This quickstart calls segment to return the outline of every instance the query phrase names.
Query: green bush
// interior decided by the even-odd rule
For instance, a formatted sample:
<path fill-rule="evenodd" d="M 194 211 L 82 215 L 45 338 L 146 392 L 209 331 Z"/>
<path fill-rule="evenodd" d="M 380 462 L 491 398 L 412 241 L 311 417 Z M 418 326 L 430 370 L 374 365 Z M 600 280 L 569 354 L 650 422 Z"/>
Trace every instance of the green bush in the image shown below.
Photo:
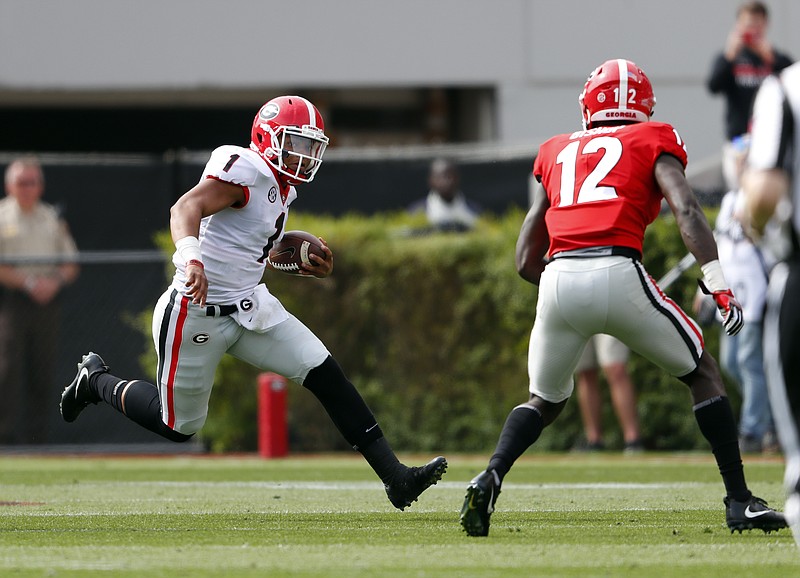
<path fill-rule="evenodd" d="M 334 251 L 335 273 L 325 280 L 304 279 L 267 271 L 265 279 L 271 291 L 322 339 L 371 407 L 394 448 L 405 451 L 491 451 L 509 410 L 527 398 L 527 345 L 535 310 L 536 288 L 519 278 L 514 268 L 514 246 L 524 213 L 514 210 L 502 218 L 484 218 L 475 231 L 459 234 L 415 234 L 422 222 L 403 214 L 333 218 L 293 213 L 288 228 L 306 230 L 324 237 Z M 691 449 L 705 446 L 693 418 L 688 388 L 634 353 L 629 366 L 638 391 L 645 445 L 655 449 Z M 227 356 L 218 370 L 207 423 L 201 435 L 213 451 L 250 450 L 257 448 L 256 385 L 259 370 Z M 327 451 L 348 448 L 315 398 L 301 387 L 292 385 L 288 394 L 291 451 Z M 648 229 L 645 244 L 645 266 L 657 279 L 686 254 L 672 217 L 662 217 Z M 555 427 L 547 429 L 536 447 L 543 450 L 567 450 L 583 432 L 575 401 L 570 401 Z M 670 287 L 669 295 L 689 312 L 700 270 L 695 266 Z M 604 409 L 609 445 L 622 445 L 609 402 Z M 715 352 L 717 328 L 707 331 L 707 346 Z M 165 250 L 173 251 L 168 234 L 159 239 Z"/>

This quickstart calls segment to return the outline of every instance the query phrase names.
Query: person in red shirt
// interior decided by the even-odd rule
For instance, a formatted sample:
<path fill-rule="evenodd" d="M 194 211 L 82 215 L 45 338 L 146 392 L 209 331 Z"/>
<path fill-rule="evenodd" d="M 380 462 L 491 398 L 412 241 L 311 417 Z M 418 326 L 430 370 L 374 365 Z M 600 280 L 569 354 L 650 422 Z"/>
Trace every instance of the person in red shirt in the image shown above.
<path fill-rule="evenodd" d="M 514 463 L 562 411 L 573 391 L 573 372 L 588 339 L 601 332 L 616 337 L 633 350 L 684 382 L 691 391 L 694 413 L 702 434 L 709 441 L 725 486 L 726 522 L 731 531 L 757 528 L 767 532 L 786 527 L 784 516 L 753 495 L 747 485 L 738 445 L 736 423 L 715 359 L 705 350 L 700 326 L 660 289 L 641 263 L 644 230 L 658 215 L 663 198 L 671 208 L 685 244 L 702 268 L 706 291 L 713 296 L 728 334 L 735 334 L 742 328 L 742 311 L 725 280 L 710 227 L 685 178 L 686 148 L 678 132 L 669 124 L 650 121 L 656 101 L 646 74 L 631 61 L 617 59 L 604 62 L 590 75 L 579 98 L 584 130 L 554 136 L 541 145 L 532 172 L 540 184 L 521 228 L 515 253 L 519 275 L 539 287 L 535 321 L 531 334 L 528 358 L 530 398 L 510 412 L 486 470 L 470 481 L 461 512 L 461 525 L 469 536 L 486 536 L 503 479 Z"/>

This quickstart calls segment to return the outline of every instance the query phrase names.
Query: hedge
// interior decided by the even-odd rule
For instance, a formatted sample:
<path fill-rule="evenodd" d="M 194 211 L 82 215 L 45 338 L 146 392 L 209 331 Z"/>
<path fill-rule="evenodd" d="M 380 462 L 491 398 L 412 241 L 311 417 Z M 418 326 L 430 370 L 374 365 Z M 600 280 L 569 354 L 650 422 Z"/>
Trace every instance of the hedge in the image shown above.
<path fill-rule="evenodd" d="M 367 401 L 392 445 L 399 451 L 490 452 L 510 408 L 527 399 L 527 347 L 536 304 L 536 288 L 519 278 L 514 267 L 514 247 L 524 212 L 516 210 L 497 218 L 484 218 L 472 232 L 424 234 L 423 222 L 404 214 L 331 217 L 292 213 L 288 228 L 306 230 L 325 238 L 334 252 L 335 274 L 324 280 L 299 278 L 269 271 L 264 278 L 271 291 L 321 338 Z M 694 421 L 688 387 L 633 353 L 629 367 L 638 391 L 644 444 L 648 449 L 685 450 L 707 447 Z M 227 355 L 218 369 L 207 422 L 200 435 L 211 451 L 251 451 L 257 445 L 256 382 L 260 371 Z M 293 383 L 288 392 L 290 449 L 295 453 L 348 449 L 313 395 Z M 672 216 L 666 214 L 649 227 L 645 241 L 645 265 L 656 280 L 686 254 Z M 547 429 L 535 447 L 542 450 L 568 450 L 583 433 L 576 402 L 571 399 L 555 426 Z M 689 312 L 700 270 L 696 265 L 669 288 L 668 294 Z M 621 436 L 604 386 L 604 417 L 607 447 L 622 447 Z M 705 331 L 707 347 L 716 356 L 719 332 L 714 328 Z M 166 232 L 158 240 L 165 252 L 174 250 Z M 156 358 L 150 353 L 144 362 L 152 373 Z M 734 390 L 730 398 L 738 408 L 739 399 Z"/>

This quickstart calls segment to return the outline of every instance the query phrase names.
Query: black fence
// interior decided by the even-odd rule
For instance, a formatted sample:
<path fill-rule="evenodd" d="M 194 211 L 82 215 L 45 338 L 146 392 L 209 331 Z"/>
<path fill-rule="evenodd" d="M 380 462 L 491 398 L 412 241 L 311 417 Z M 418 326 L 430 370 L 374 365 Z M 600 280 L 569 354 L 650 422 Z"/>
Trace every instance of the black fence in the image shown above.
<path fill-rule="evenodd" d="M 164 441 L 121 417 L 104 403 L 89 409 L 73 424 L 63 424 L 57 411 L 61 391 L 74 377 L 77 363 L 88 350 L 100 352 L 116 376 L 153 380 L 152 376 L 143 374 L 141 358 L 154 347 L 148 333 L 142 332 L 140 315 L 150 310 L 166 286 L 171 264 L 153 257 L 155 233 L 168 229 L 170 205 L 197 182 L 209 153 L 172 153 L 165 155 L 40 155 L 46 179 L 45 200 L 60 208 L 82 253 L 108 256 L 84 261 L 79 279 L 61 295 L 64 311 L 62 326 L 52 328 L 59 333 L 61 343 L 51 397 L 39 401 L 51 424 L 43 442 L 53 444 L 106 443 L 138 444 Z M 402 210 L 427 193 L 427 168 L 434 156 L 448 156 L 459 162 L 463 192 L 490 213 L 503 213 L 512 206 L 527 206 L 528 182 L 534 152 L 435 147 L 421 151 L 389 151 L 378 154 L 330 155 L 314 182 L 301 188 L 293 210 L 334 215 Z M 2 155 L 0 161 L 3 169 L 16 155 Z M 131 252 L 150 253 L 149 258 L 130 259 Z"/>

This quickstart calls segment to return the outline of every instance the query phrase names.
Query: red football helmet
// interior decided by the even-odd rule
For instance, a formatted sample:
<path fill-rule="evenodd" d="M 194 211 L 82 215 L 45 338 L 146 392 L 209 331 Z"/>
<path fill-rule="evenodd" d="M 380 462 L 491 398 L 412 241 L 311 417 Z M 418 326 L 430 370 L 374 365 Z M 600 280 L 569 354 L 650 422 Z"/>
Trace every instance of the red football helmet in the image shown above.
<path fill-rule="evenodd" d="M 324 122 L 320 113 L 314 105 L 305 98 L 297 96 L 279 96 L 263 105 L 255 117 L 252 128 L 250 148 L 260 154 L 270 165 L 287 177 L 286 181 L 293 185 L 312 181 L 322 161 L 322 157 L 329 141 L 328 137 L 324 134 Z"/>
<path fill-rule="evenodd" d="M 592 128 L 594 122 L 609 121 L 647 122 L 652 115 L 656 101 L 650 81 L 641 68 L 632 62 L 624 59 L 607 60 L 593 71 L 589 77 L 579 98 L 584 129 Z"/>

